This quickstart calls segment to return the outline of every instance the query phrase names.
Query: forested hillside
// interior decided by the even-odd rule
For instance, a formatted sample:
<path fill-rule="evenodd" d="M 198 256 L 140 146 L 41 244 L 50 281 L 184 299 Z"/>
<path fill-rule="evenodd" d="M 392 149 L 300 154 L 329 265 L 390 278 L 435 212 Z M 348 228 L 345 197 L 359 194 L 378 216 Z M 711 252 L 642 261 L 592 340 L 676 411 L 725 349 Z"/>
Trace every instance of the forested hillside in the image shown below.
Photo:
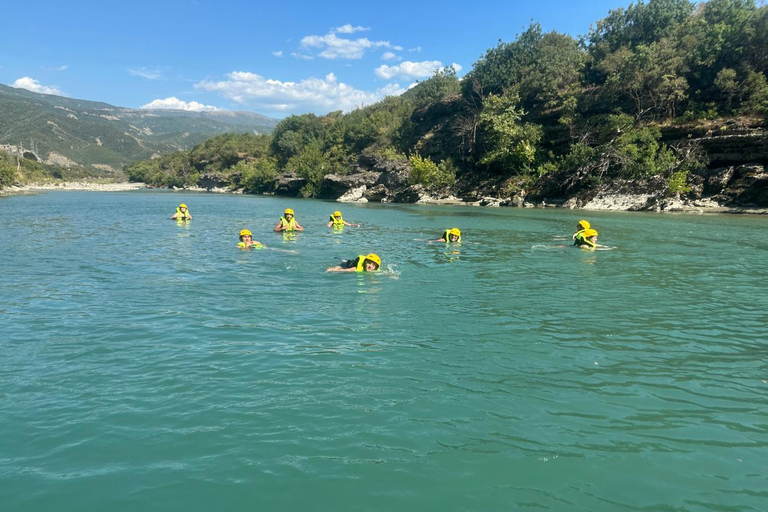
<path fill-rule="evenodd" d="M 107 104 L 32 92 L 22 89 L 0 85 L 0 148 L 38 162 L 68 167 L 81 167 L 118 172 L 126 164 L 157 155 L 190 148 L 216 135 L 230 132 L 249 133 L 269 133 L 278 121 L 254 113 L 221 111 L 197 112 L 166 110 L 140 110 L 117 107 Z"/>
<path fill-rule="evenodd" d="M 518 192 L 547 186 L 550 194 L 566 194 L 569 187 L 588 188 L 615 179 L 662 179 L 671 195 L 685 193 L 689 187 L 689 173 L 713 163 L 768 162 L 764 131 L 768 109 L 768 8 L 749 0 L 712 0 L 702 4 L 681 0 L 651 0 L 613 11 L 595 23 L 583 40 L 555 32 L 545 32 L 535 23 L 511 42 L 502 42 L 487 51 L 461 80 L 448 67 L 403 94 L 348 113 L 334 112 L 320 117 L 310 114 L 285 118 L 270 135 L 223 135 L 190 150 L 128 166 L 129 178 L 157 185 L 191 186 L 211 173 L 249 192 L 271 191 L 279 174 L 292 173 L 302 180 L 301 195 L 315 197 L 325 175 L 354 173 L 364 156 L 408 163 L 410 183 L 458 194 L 490 192 L 508 197 Z M 738 145 L 718 150 L 719 138 L 740 134 Z"/>

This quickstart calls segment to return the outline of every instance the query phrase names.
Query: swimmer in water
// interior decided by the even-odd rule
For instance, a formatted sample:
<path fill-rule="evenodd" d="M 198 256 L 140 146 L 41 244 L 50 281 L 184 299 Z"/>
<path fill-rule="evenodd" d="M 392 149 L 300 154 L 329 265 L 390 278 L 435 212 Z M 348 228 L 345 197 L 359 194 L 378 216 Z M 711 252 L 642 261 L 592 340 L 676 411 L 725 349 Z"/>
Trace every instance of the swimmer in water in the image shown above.
<path fill-rule="evenodd" d="M 331 267 L 326 270 L 328 272 L 374 272 L 380 270 L 381 260 L 378 255 L 372 253 L 367 255 L 361 255 L 352 260 L 348 260 L 338 266 Z"/>
<path fill-rule="evenodd" d="M 265 247 L 259 242 L 253 239 L 251 231 L 244 229 L 240 231 L 239 236 L 240 241 L 236 246 L 242 249 L 260 249 Z"/>
<path fill-rule="evenodd" d="M 182 203 L 177 207 L 176 212 L 170 219 L 183 220 L 191 220 L 192 218 L 187 207 L 187 205 Z"/>
<path fill-rule="evenodd" d="M 304 231 L 304 229 L 296 220 L 294 216 L 294 210 L 289 208 L 284 211 L 284 216 L 280 218 L 279 222 L 277 224 L 274 229 L 275 232 L 283 232 L 300 231 Z"/>
<path fill-rule="evenodd" d="M 340 228 L 347 226 L 360 227 L 360 224 L 353 224 L 348 222 L 344 220 L 340 211 L 335 211 L 330 217 L 328 224 L 327 222 L 327 227 Z"/>
<path fill-rule="evenodd" d="M 599 247 L 604 247 L 597 244 L 598 232 L 593 229 L 585 229 L 579 236 L 575 238 L 574 246 L 587 250 L 594 250 Z"/>
<path fill-rule="evenodd" d="M 434 241 L 434 242 L 457 243 L 461 242 L 461 231 L 457 228 L 453 228 L 444 231 L 441 237 L 435 240 L 430 240 L 430 242 Z"/>
<path fill-rule="evenodd" d="M 580 220 L 577 224 L 577 226 L 576 231 L 572 234 L 572 239 L 576 240 L 585 230 L 590 229 L 591 226 L 589 222 L 585 220 Z"/>

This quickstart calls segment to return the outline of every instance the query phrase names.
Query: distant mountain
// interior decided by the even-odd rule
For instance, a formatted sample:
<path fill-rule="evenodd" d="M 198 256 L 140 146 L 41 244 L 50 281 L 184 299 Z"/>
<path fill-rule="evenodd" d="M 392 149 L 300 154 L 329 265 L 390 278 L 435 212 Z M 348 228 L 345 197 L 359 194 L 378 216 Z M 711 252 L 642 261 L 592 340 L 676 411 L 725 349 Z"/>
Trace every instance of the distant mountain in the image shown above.
<path fill-rule="evenodd" d="M 68 166 L 78 165 L 100 169 L 120 169 L 128 163 L 175 151 L 184 150 L 222 133 L 270 133 L 279 121 L 256 113 L 227 111 L 194 112 L 177 110 L 141 110 L 118 107 L 103 103 L 37 93 L 0 84 L 0 148 L 14 154 L 22 153 L 27 157 L 47 163 Z"/>

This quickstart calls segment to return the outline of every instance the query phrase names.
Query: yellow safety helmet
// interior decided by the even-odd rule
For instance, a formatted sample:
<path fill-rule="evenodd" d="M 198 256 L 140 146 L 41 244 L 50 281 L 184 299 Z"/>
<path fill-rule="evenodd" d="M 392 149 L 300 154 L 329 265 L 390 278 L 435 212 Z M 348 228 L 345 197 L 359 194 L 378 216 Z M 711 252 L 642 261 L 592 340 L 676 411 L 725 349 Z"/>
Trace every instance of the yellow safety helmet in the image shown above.
<path fill-rule="evenodd" d="M 179 208 L 187 208 L 187 205 L 182 203 L 182 204 L 179 205 Z"/>
<path fill-rule="evenodd" d="M 581 220 L 577 223 L 583 228 L 581 229 L 589 229 L 591 226 L 589 222 L 585 220 Z"/>
<path fill-rule="evenodd" d="M 582 235 L 585 238 L 593 237 L 594 236 L 598 236 L 598 232 L 596 230 L 592 229 L 586 229 Z"/>
<path fill-rule="evenodd" d="M 239 235 L 242 239 L 243 236 L 252 236 L 252 232 L 246 229 L 244 229 L 240 231 Z"/>
<path fill-rule="evenodd" d="M 333 214 L 334 217 L 341 217 L 342 215 L 340 211 L 335 211 Z"/>
<path fill-rule="evenodd" d="M 294 215 L 294 210 L 290 208 L 286 208 L 288 209 L 285 209 L 284 214 L 289 214 Z"/>
<path fill-rule="evenodd" d="M 448 234 L 449 236 L 452 235 L 459 237 L 461 236 L 461 233 L 459 229 L 457 228 L 453 228 L 449 230 Z"/>
<path fill-rule="evenodd" d="M 369 260 L 373 262 L 379 267 L 381 266 L 381 258 L 377 255 L 373 253 L 372 253 L 365 256 L 365 260 Z"/>

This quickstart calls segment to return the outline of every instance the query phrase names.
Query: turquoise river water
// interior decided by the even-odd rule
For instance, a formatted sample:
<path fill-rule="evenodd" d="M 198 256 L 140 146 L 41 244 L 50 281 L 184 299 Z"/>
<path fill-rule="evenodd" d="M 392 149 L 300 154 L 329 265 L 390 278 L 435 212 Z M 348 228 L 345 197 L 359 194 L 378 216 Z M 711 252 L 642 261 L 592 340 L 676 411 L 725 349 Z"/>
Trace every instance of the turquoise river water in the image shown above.
<path fill-rule="evenodd" d="M 102 193 L 64 191 L 0 199 L 0 511 L 521 511 L 766 511 L 768 502 L 768 216 L 670 215 L 378 204 L 354 205 L 284 198 L 147 191 Z M 577 220 L 588 218 L 612 250 L 590 252 L 567 247 Z M 383 258 L 385 271 L 372 274 L 326 273 L 324 268 L 371 251 Z M 290 239 L 271 231 L 285 207 L 292 207 L 306 231 Z M 424 241 L 453 226 L 462 228 L 463 244 L 452 248 Z M 243 253 L 235 247 L 241 228 L 249 228 L 268 249 Z M 362 228 L 327 229 L 328 215 L 337 208 Z M 188 204 L 195 220 L 182 225 L 168 219 L 180 201 Z"/>

